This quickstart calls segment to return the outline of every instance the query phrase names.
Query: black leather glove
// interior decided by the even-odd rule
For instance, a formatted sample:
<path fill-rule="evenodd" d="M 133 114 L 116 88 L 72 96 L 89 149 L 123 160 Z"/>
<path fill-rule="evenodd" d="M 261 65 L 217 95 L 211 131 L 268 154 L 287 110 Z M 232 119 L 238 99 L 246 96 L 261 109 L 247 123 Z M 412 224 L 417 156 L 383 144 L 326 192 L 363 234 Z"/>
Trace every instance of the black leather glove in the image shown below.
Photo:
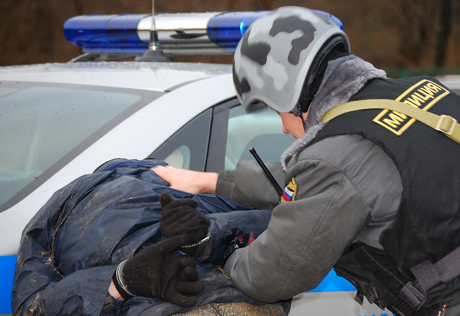
<path fill-rule="evenodd" d="M 119 293 L 124 299 L 128 299 L 134 296 L 157 297 L 175 304 L 182 306 L 190 307 L 195 305 L 195 300 L 189 296 L 199 294 L 203 289 L 203 284 L 198 280 L 198 273 L 196 270 L 196 262 L 193 258 L 176 256 L 170 253 L 187 242 L 185 236 L 176 236 L 161 241 L 142 250 L 132 258 L 121 263 L 118 267 L 112 279 Z"/>
<path fill-rule="evenodd" d="M 204 239 L 207 235 L 210 222 L 205 216 L 196 209 L 197 205 L 196 200 L 190 198 L 174 199 L 167 193 L 163 192 L 160 197 L 162 208 L 160 223 L 160 230 L 163 235 L 169 238 L 170 237 L 181 235 L 185 235 L 186 239 L 186 245 L 192 245 L 197 243 Z M 199 250 L 198 246 L 187 248 L 182 248 L 180 249 L 188 254 L 196 257 Z"/>

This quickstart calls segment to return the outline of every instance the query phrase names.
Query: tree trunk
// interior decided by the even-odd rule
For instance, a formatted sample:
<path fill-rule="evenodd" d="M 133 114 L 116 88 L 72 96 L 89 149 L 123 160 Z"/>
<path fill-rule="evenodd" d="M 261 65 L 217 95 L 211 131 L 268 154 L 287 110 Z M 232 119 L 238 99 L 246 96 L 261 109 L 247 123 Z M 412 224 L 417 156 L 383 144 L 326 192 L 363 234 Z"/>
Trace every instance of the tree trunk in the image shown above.
<path fill-rule="evenodd" d="M 447 43 L 449 35 L 451 31 L 452 4 L 450 0 L 441 0 L 440 5 L 441 8 L 439 26 L 440 26 L 437 38 L 435 65 L 438 67 L 442 67 L 444 64 L 447 48 Z"/>

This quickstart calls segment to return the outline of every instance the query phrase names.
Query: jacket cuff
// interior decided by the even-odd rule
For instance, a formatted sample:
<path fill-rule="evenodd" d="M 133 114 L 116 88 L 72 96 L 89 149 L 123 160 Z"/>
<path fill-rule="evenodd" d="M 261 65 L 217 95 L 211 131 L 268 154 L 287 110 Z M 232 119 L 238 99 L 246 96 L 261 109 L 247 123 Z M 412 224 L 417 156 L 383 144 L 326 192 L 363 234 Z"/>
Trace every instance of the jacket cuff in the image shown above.
<path fill-rule="evenodd" d="M 222 196 L 230 198 L 232 198 L 233 193 L 234 181 L 236 173 L 236 171 L 232 170 L 221 170 L 218 174 L 218 178 L 216 186 L 216 194 Z"/>

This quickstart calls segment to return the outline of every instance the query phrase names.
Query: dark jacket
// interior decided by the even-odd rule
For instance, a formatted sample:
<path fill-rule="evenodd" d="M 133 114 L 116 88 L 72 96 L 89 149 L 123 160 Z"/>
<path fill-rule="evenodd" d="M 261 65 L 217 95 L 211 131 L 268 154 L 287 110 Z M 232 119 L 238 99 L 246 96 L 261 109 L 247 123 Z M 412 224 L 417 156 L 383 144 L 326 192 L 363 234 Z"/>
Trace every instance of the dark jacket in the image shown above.
<path fill-rule="evenodd" d="M 117 159 L 101 166 L 93 174 L 83 175 L 55 193 L 52 197 L 37 213 L 24 229 L 16 263 L 12 301 L 14 314 L 73 315 L 99 315 L 104 306 L 115 304 L 107 292 L 113 274 L 118 263 L 132 256 L 145 247 L 164 238 L 158 230 L 161 208 L 159 197 L 164 190 L 174 198 L 192 197 L 198 201 L 199 208 L 211 221 L 210 231 L 213 246 L 208 260 L 220 264 L 237 248 L 248 244 L 251 233 L 256 238 L 267 226 L 272 211 L 266 210 L 251 210 L 228 199 L 208 194 L 194 195 L 168 188 L 168 184 L 155 174 L 149 167 L 166 164 L 158 160 L 141 161 Z M 242 301 L 256 304 L 260 303 L 239 292 L 222 274 L 215 265 L 208 263 L 198 263 L 197 269 L 206 289 L 197 297 L 197 306 L 212 302 L 229 302 Z M 147 309 L 150 315 L 168 315 L 187 310 L 157 298 L 135 297 L 115 307 L 111 314 L 128 315 L 138 315 Z M 186 255 L 177 250 L 177 255 Z"/>

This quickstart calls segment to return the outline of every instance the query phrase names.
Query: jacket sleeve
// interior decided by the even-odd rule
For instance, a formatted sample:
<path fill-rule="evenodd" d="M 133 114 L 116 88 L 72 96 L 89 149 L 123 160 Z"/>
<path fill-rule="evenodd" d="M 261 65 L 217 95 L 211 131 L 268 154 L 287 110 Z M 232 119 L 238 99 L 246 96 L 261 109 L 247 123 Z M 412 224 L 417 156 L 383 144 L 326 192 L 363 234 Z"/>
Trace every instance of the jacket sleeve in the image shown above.
<path fill-rule="evenodd" d="M 224 170 L 219 172 L 216 194 L 251 208 L 244 210 L 237 210 L 227 213 L 219 213 L 206 215 L 211 223 L 209 229 L 211 237 L 211 241 L 205 244 L 205 250 L 196 260 L 209 262 L 221 266 L 233 252 L 237 249 L 245 247 L 250 244 L 267 228 L 274 206 L 278 204 L 279 197 L 274 189 L 263 173 L 259 165 L 252 161 L 243 161 L 238 164 L 236 170 Z M 266 163 L 267 167 L 280 185 L 283 186 L 285 174 L 282 170 L 280 164 L 270 163 Z"/>
<path fill-rule="evenodd" d="M 54 232 L 63 218 L 69 215 L 74 205 L 87 194 L 88 190 L 96 184 L 110 179 L 111 173 L 107 172 L 92 176 L 83 176 L 55 193 L 52 197 L 39 211 L 24 229 L 16 263 L 12 299 L 12 306 L 14 315 L 99 315 L 104 303 L 110 281 L 116 266 L 108 266 L 91 268 L 77 271 L 64 277 L 60 273 L 53 257 Z"/>
<path fill-rule="evenodd" d="M 268 209 L 266 210 L 256 210 L 234 211 L 227 213 L 219 213 L 206 215 L 210 222 L 209 230 L 211 237 L 211 241 L 206 246 L 204 253 L 197 260 L 204 261 L 217 265 L 222 266 L 230 255 L 237 249 L 245 247 L 250 244 L 256 239 L 266 230 L 271 216 L 272 211 Z"/>
<path fill-rule="evenodd" d="M 274 210 L 267 230 L 248 247 L 236 250 L 225 263 L 225 272 L 242 292 L 259 300 L 269 302 L 287 299 L 299 293 L 313 289 L 321 282 L 347 247 L 360 236 L 362 229 L 371 222 L 394 217 L 397 209 L 402 191 L 402 186 L 398 171 L 389 157 L 379 148 L 369 141 L 358 136 L 345 138 L 341 136 L 336 139 L 319 142 L 296 156 L 296 160 L 289 164 L 288 175 L 294 185 L 295 196 L 293 201 L 279 204 Z M 342 155 L 334 155 L 335 151 Z"/>
<path fill-rule="evenodd" d="M 236 170 L 228 170 L 220 171 L 216 188 L 216 194 L 224 196 L 244 205 L 260 209 L 264 209 L 272 207 L 278 204 L 280 199 L 277 193 L 264 174 L 260 166 L 254 161 L 242 161 L 238 163 Z M 270 163 L 266 163 L 267 167 L 280 186 L 284 188 L 285 182 L 285 173 L 281 168 L 281 164 Z"/>

